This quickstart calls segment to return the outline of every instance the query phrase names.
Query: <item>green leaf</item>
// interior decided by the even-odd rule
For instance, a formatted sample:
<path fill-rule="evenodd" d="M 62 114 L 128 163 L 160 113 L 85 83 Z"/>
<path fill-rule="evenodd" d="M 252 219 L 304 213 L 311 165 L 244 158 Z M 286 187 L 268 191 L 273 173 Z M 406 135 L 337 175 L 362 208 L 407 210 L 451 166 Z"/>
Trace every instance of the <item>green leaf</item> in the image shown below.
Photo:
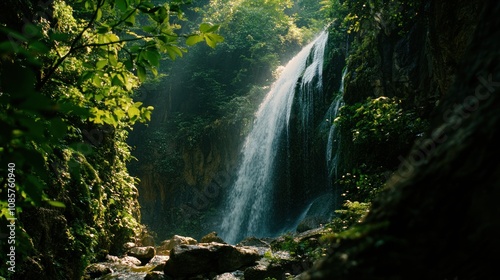
<path fill-rule="evenodd" d="M 168 21 L 169 15 L 168 17 L 168 12 L 165 7 L 161 6 L 155 14 L 155 18 L 154 18 L 157 22 L 161 24 L 167 21 Z"/>
<path fill-rule="evenodd" d="M 161 56 L 159 52 L 155 50 L 154 50 L 149 49 L 144 52 L 145 59 L 149 62 L 151 66 L 155 67 L 159 67 L 160 66 L 160 62 Z"/>
<path fill-rule="evenodd" d="M 209 33 L 217 31 L 219 29 L 220 25 L 214 25 L 210 23 L 201 23 L 199 27 L 200 32 L 205 33 Z"/>
<path fill-rule="evenodd" d="M 203 35 L 190 35 L 186 40 L 186 44 L 189 46 L 195 45 L 196 44 L 204 40 L 204 39 Z"/>
<path fill-rule="evenodd" d="M 92 84 L 97 87 L 100 87 L 102 82 L 102 80 L 99 75 L 97 75 L 95 74 L 92 78 Z"/>
<path fill-rule="evenodd" d="M 125 22 L 128 26 L 134 26 L 136 22 L 135 15 L 132 15 L 128 17 Z"/>
<path fill-rule="evenodd" d="M 108 61 L 104 59 L 100 59 L 102 60 L 98 60 L 96 64 L 96 68 L 99 70 L 104 68 L 108 63 Z"/>
<path fill-rule="evenodd" d="M 116 0 L 115 2 L 116 6 L 120 11 L 125 12 L 127 10 L 128 6 L 127 0 Z"/>
<path fill-rule="evenodd" d="M 131 119 L 135 116 L 136 117 L 140 116 L 140 110 L 137 108 L 133 106 L 132 106 L 128 109 L 127 113 L 128 115 Z"/>
<path fill-rule="evenodd" d="M 99 8 L 98 7 L 96 14 L 96 16 L 95 21 L 99 21 L 102 17 L 102 10 Z"/>
<path fill-rule="evenodd" d="M 143 82 L 145 81 L 147 77 L 145 68 L 142 66 L 138 65 L 137 68 L 137 74 L 140 81 Z"/>
<path fill-rule="evenodd" d="M 108 59 L 109 63 L 114 67 L 116 67 L 118 64 L 118 60 L 117 56 L 113 54 L 109 54 Z"/>
<path fill-rule="evenodd" d="M 212 48 L 215 48 L 217 43 L 222 42 L 224 41 L 223 37 L 217 34 L 209 33 L 204 35 L 205 39 L 205 40 L 207 44 L 208 45 Z"/>
<path fill-rule="evenodd" d="M 127 59 L 129 60 L 124 61 L 124 64 L 127 70 L 132 71 L 134 67 L 134 64 L 132 59 Z"/>
<path fill-rule="evenodd" d="M 150 33 L 151 33 L 155 32 L 156 28 L 157 27 L 151 26 L 144 26 L 142 27 L 143 31 Z"/>
<path fill-rule="evenodd" d="M 121 109 L 116 109 L 113 111 L 114 115 L 119 119 L 117 120 L 121 120 L 124 116 L 125 118 L 125 112 Z"/>
<path fill-rule="evenodd" d="M 97 29 L 97 33 L 99 34 L 103 34 L 108 33 L 111 29 L 111 27 L 107 26 L 103 26 L 98 28 Z"/>
<path fill-rule="evenodd" d="M 60 208 L 64 208 L 66 207 L 64 203 L 63 202 L 57 201 L 48 200 L 47 203 L 51 205 L 52 206 Z"/>
<path fill-rule="evenodd" d="M 114 75 L 114 77 L 112 79 L 112 85 L 115 86 L 123 86 L 125 85 L 121 79 L 120 78 L 121 75 L 117 74 L 118 75 Z"/>
<path fill-rule="evenodd" d="M 172 60 L 175 60 L 176 58 L 176 56 L 182 57 L 183 55 L 181 49 L 179 47 L 171 45 L 167 45 L 166 47 L 167 53 Z"/>

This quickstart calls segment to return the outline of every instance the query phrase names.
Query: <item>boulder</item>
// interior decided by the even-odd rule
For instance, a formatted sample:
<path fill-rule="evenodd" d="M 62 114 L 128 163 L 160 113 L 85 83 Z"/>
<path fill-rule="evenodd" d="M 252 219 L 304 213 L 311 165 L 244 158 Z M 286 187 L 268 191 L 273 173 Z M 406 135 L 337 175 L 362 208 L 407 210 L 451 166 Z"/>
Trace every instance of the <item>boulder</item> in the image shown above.
<path fill-rule="evenodd" d="M 171 250 L 175 247 L 179 245 L 195 245 L 198 243 L 194 238 L 181 236 L 177 235 L 175 235 L 169 240 L 167 240 L 163 241 L 159 247 L 160 250 L 166 250 L 170 251 Z"/>
<path fill-rule="evenodd" d="M 227 243 L 223 241 L 223 239 L 216 235 L 218 234 L 214 231 L 204 236 L 200 239 L 200 243 L 209 243 L 213 242 L 220 243 Z"/>
<path fill-rule="evenodd" d="M 142 265 L 144 265 L 148 263 L 156 254 L 156 252 L 155 248 L 151 246 L 146 246 L 148 247 L 136 247 L 132 248 L 128 251 L 128 255 L 136 258 L 140 260 Z"/>
<path fill-rule="evenodd" d="M 142 261 L 135 257 L 131 256 L 126 256 L 122 258 L 120 258 L 118 259 L 118 263 L 128 266 L 132 267 L 135 266 L 140 266 L 142 263 Z"/>
<path fill-rule="evenodd" d="M 141 238 L 141 242 L 142 246 L 155 246 L 155 244 L 154 237 L 148 234 L 146 235 Z"/>
<path fill-rule="evenodd" d="M 125 250 L 130 250 L 132 248 L 136 247 L 137 245 L 133 242 L 128 242 L 124 244 L 123 247 Z"/>
<path fill-rule="evenodd" d="M 88 266 L 85 270 L 85 275 L 84 279 L 93 279 L 101 277 L 105 275 L 113 273 L 113 270 L 104 264 L 96 263 Z"/>
<path fill-rule="evenodd" d="M 244 246 L 263 247 L 270 248 L 270 243 L 267 241 L 266 240 L 255 237 L 247 237 L 238 243 L 239 246 Z"/>
<path fill-rule="evenodd" d="M 226 244 L 211 242 L 213 243 L 203 243 L 196 245 L 180 245 L 176 247 L 171 251 L 170 258 L 165 265 L 165 274 L 175 277 L 187 277 L 214 272 L 218 274 L 237 270 L 244 267 L 252 266 L 260 257 L 258 252 L 255 248 L 249 247 L 238 247 Z"/>
<path fill-rule="evenodd" d="M 148 272 L 144 279 L 145 280 L 161 280 L 170 279 L 172 278 L 166 277 L 165 277 L 163 272 L 153 271 L 149 272 Z"/>

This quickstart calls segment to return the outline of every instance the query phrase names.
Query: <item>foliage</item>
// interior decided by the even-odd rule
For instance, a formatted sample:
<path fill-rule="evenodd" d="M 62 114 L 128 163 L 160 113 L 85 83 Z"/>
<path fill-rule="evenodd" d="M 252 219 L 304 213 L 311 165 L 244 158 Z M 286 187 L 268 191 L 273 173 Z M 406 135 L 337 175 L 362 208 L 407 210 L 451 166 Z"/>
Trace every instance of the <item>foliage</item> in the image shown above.
<path fill-rule="evenodd" d="M 377 143 L 403 143 L 412 142 L 416 136 L 424 131 L 427 125 L 425 121 L 420 118 L 412 111 L 403 111 L 401 104 L 401 100 L 397 98 L 382 97 L 374 98 L 368 97 L 364 103 L 357 103 L 353 105 L 346 105 L 341 108 L 340 114 L 335 121 L 337 124 L 351 128 L 352 139 L 355 144 L 366 144 L 373 145 Z"/>
<path fill-rule="evenodd" d="M 152 107 L 133 101 L 133 90 L 151 76 L 157 75 L 160 64 L 165 55 L 173 60 L 187 52 L 184 44 L 191 45 L 204 41 L 210 48 L 223 41 L 222 37 L 215 33 L 219 27 L 207 22 L 201 23 L 195 31 L 185 34 L 179 32 L 183 14 L 179 7 L 186 1 L 163 2 L 146 0 L 81 0 L 69 1 L 59 0 L 36 3 L 26 0 L 14 4 L 21 7 L 20 12 L 2 8 L 0 23 L 0 73 L 1 77 L 0 96 L 0 125 L 2 129 L 0 140 L 0 173 L 5 174 L 8 163 L 15 163 L 17 214 L 31 207 L 59 207 L 61 212 L 69 208 L 77 212 L 70 226 L 70 235 L 82 250 L 79 255 L 90 260 L 96 248 L 113 249 L 113 245 L 130 237 L 136 229 L 140 231 L 135 180 L 129 176 L 125 164 L 131 157 L 126 141 L 127 131 L 137 122 L 147 122 L 151 117 Z M 6 197 L 2 187 L 1 208 L 7 209 Z M 9 214 L 2 209 L 0 216 L 4 222 Z M 2 186 L 8 184 L 3 177 Z"/>
<path fill-rule="evenodd" d="M 406 28 L 405 24 L 411 19 L 418 14 L 417 8 L 420 1 L 416 0 L 379 0 L 363 1 L 357 0 L 353 1 L 337 0 L 321 0 L 322 10 L 330 17 L 340 19 L 344 27 L 349 32 L 369 32 L 372 30 L 382 30 L 388 34 L 394 31 L 400 32 Z"/>
<path fill-rule="evenodd" d="M 371 206 L 371 202 L 364 202 L 352 201 L 346 200 L 342 208 L 335 211 L 337 215 L 327 226 L 333 230 L 333 232 L 340 233 L 344 231 L 361 222 L 368 213 Z"/>
<path fill-rule="evenodd" d="M 273 256 L 273 251 L 275 252 L 284 251 L 288 252 L 292 257 L 297 258 L 304 259 L 308 259 L 313 261 L 319 259 L 323 255 L 326 249 L 323 245 L 327 244 L 319 244 L 317 239 L 312 239 L 306 238 L 302 240 L 296 239 L 290 234 L 283 234 L 278 240 L 271 243 L 271 250 L 268 254 L 268 259 L 273 262 L 279 262 L 281 258 Z"/>

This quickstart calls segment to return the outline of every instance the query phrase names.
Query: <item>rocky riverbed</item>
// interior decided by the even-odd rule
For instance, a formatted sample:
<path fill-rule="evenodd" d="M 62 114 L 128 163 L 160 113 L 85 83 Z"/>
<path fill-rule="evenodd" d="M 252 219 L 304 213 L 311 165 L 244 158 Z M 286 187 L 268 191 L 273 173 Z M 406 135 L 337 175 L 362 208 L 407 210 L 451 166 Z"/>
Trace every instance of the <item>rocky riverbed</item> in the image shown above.
<path fill-rule="evenodd" d="M 130 280 L 180 279 L 185 280 L 226 280 L 243 279 L 248 280 L 279 279 L 290 279 L 309 268 L 313 264 L 310 256 L 300 254 L 300 247 L 313 245 L 317 247 L 319 238 L 324 232 L 322 228 L 295 235 L 288 235 L 273 239 L 262 239 L 250 237 L 235 245 L 226 244 L 214 231 L 198 241 L 190 237 L 175 235 L 170 239 L 162 242 L 158 246 L 154 246 L 154 242 L 148 246 L 138 246 L 134 243 L 123 244 L 126 252 L 123 256 L 113 256 L 109 255 L 101 262 L 87 266 L 85 280 L 109 280 L 113 279 Z"/>

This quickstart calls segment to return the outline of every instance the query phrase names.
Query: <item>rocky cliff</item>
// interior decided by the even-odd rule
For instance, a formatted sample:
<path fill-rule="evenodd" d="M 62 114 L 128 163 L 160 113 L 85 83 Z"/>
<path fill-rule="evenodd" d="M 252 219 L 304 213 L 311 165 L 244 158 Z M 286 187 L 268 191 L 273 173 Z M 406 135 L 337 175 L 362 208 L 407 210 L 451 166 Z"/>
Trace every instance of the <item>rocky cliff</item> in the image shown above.
<path fill-rule="evenodd" d="M 497 94 L 500 78 L 498 50 L 500 39 L 498 14 L 500 5 L 497 1 L 452 2 L 428 3 L 428 25 L 425 33 L 429 41 L 426 58 L 431 84 L 438 95 L 439 105 L 432 115 L 431 127 L 405 158 L 405 162 L 387 182 L 387 190 L 380 196 L 359 228 L 361 234 L 351 239 L 343 239 L 331 249 L 330 256 L 298 279 L 493 279 L 498 273 L 494 259 L 490 258 L 500 248 L 496 237 L 500 231 L 497 217 L 499 213 L 495 201 L 499 194 L 499 169 L 496 163 L 500 150 L 495 146 L 500 136 L 496 128 L 500 120 L 498 110 L 500 101 Z"/>

